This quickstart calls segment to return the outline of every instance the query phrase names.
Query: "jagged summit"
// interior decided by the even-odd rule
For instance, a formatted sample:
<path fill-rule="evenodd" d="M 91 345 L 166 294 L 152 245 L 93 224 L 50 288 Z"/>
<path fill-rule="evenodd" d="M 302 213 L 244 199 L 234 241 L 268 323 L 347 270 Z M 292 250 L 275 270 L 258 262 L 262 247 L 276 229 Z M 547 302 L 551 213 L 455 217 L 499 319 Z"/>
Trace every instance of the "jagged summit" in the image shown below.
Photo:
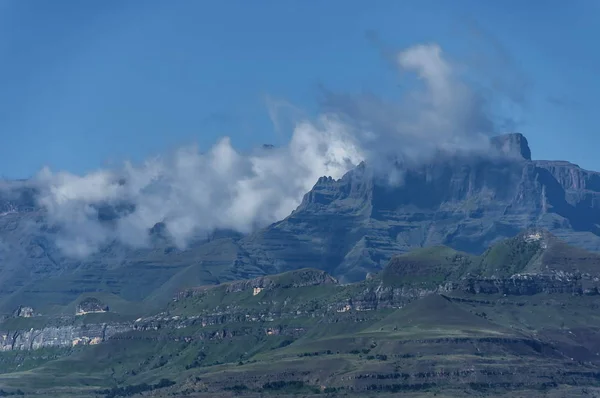
<path fill-rule="evenodd" d="M 512 237 L 529 228 L 545 229 L 570 244 L 600 252 L 600 173 L 584 170 L 569 162 L 533 161 L 527 139 L 521 134 L 507 134 L 492 138 L 492 146 L 506 156 L 483 156 L 479 153 L 460 153 L 400 169 L 397 184 L 391 184 L 367 166 L 357 167 L 338 180 L 326 177 L 320 179 L 295 212 L 284 220 L 240 241 L 244 248 L 258 254 L 261 260 L 276 265 L 277 271 L 312 266 L 326 270 L 343 282 L 363 279 L 367 273 L 380 270 L 393 255 L 410 251 L 414 248 L 442 245 L 473 254 L 481 254 L 489 246 L 500 239 Z"/>
<path fill-rule="evenodd" d="M 493 147 L 499 150 L 504 154 L 511 156 L 520 157 L 526 160 L 532 160 L 531 155 L 531 151 L 526 137 L 520 133 L 510 133 L 497 136 L 491 138 L 491 143 Z"/>
<path fill-rule="evenodd" d="M 454 162 L 458 159 L 458 163 L 465 164 L 472 156 L 472 160 L 478 161 L 487 159 L 485 155 L 492 155 L 489 160 L 496 159 L 496 151 L 502 157 L 500 158 L 515 160 L 521 159 L 531 161 L 531 150 L 529 146 L 527 138 L 521 133 L 507 133 L 490 138 L 490 143 L 491 153 L 486 153 L 482 156 L 478 151 L 459 153 L 449 153 L 441 152 L 438 157 L 428 161 L 406 164 L 399 161 L 392 162 L 387 169 L 388 173 L 394 166 L 400 173 L 410 169 L 438 167 L 440 163 Z M 363 178 L 367 175 L 375 178 L 380 177 L 385 180 L 389 175 L 382 176 L 370 169 L 366 161 L 362 161 L 356 167 L 344 175 L 340 180 L 349 180 L 359 178 Z M 331 184 L 337 181 L 330 176 L 321 176 L 314 185 Z M 565 165 L 578 166 L 568 162 L 554 161 L 549 163 Z"/>

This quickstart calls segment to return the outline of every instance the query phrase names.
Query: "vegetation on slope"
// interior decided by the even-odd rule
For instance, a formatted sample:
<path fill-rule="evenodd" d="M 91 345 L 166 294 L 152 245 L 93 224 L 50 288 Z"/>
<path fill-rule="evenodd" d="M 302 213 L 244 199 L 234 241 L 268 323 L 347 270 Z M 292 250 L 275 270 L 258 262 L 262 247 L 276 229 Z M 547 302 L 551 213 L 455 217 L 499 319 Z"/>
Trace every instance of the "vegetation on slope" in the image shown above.
<path fill-rule="evenodd" d="M 600 345 L 595 337 L 600 330 L 597 296 L 565 294 L 555 290 L 550 293 L 515 296 L 500 294 L 478 294 L 462 289 L 448 290 L 439 286 L 468 278 L 510 277 L 515 273 L 562 271 L 580 262 L 585 272 L 592 272 L 597 256 L 574 250 L 546 235 L 539 237 L 530 232 L 492 247 L 481 256 L 472 256 L 442 247 L 424 249 L 393 258 L 380 274 L 358 284 L 342 285 L 322 271 L 306 269 L 281 274 L 193 289 L 180 294 L 161 314 L 135 323 L 136 328 L 95 346 L 58 350 L 7 353 L 0 353 L 0 387 L 9 392 L 19 389 L 36 396 L 92 396 L 100 390 L 108 397 L 144 391 L 154 396 L 185 395 L 189 396 L 322 395 L 358 396 L 403 393 L 417 396 L 477 394 L 499 396 L 509 391 L 524 396 L 574 395 L 600 389 Z M 170 380 L 154 389 L 161 379 Z"/>

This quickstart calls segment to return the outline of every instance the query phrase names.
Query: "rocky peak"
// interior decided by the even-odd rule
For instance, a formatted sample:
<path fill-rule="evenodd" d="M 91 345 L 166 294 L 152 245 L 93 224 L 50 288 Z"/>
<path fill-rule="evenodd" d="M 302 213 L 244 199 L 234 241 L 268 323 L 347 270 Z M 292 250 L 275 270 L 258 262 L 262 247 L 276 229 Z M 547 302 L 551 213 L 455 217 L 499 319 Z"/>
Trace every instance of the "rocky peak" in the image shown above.
<path fill-rule="evenodd" d="M 526 138 L 520 134 L 508 134 L 492 138 L 492 153 L 459 153 L 438 157 L 426 163 L 396 166 L 400 177 L 395 185 L 365 164 L 350 171 L 338 181 L 324 176 L 305 197 L 299 208 L 286 219 L 252 236 L 252 243 L 260 242 L 261 250 L 273 256 L 260 261 L 276 263 L 279 271 L 312 266 L 326 270 L 343 282 L 361 279 L 369 272 L 379 271 L 394 254 L 404 253 L 413 248 L 444 245 L 473 254 L 481 254 L 492 244 L 503 238 L 513 237 L 525 229 L 534 228 L 546 229 L 567 242 L 593 251 L 600 250 L 600 173 L 586 171 L 569 162 L 531 161 L 531 152 Z M 532 254 L 536 245 L 551 242 L 546 234 L 531 231 Z"/>
<path fill-rule="evenodd" d="M 522 158 L 526 160 L 531 160 L 531 151 L 526 137 L 519 133 L 510 133 L 493 137 L 491 140 L 492 147 L 498 150 L 503 154 L 513 157 Z"/>

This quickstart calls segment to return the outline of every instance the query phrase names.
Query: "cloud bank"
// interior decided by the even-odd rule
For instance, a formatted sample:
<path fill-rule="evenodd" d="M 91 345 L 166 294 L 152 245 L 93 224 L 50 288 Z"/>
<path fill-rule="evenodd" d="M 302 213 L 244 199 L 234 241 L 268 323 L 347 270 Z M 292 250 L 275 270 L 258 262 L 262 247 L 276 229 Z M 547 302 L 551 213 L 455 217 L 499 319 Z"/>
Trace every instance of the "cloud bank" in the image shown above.
<path fill-rule="evenodd" d="M 266 225 L 285 217 L 297 206 L 304 193 L 308 191 L 321 175 L 330 175 L 338 178 L 362 159 L 351 138 L 345 134 L 343 126 L 324 117 L 318 124 L 299 123 L 288 146 L 284 148 L 261 149 L 249 155 L 240 154 L 232 146 L 229 138 L 222 138 L 208 153 L 202 153 L 195 147 L 182 148 L 171 155 L 152 159 L 139 166 L 126 164 L 122 170 L 112 171 L 103 170 L 83 176 L 78 176 L 65 172 L 54 173 L 47 169 L 42 170 L 34 181 L 39 190 L 39 204 L 48 210 L 49 222 L 60 226 L 58 245 L 69 255 L 84 256 L 96 250 L 107 241 L 115 238 L 129 245 L 140 246 L 148 242 L 148 230 L 161 221 L 176 245 L 183 248 L 194 237 L 218 228 L 247 232 L 258 226 Z M 98 206 L 103 205 L 117 206 L 124 203 L 131 205 L 129 210 L 111 223 L 98 221 Z"/>
<path fill-rule="evenodd" d="M 173 153 L 151 159 L 140 165 L 126 163 L 121 169 L 97 171 L 83 176 L 43 169 L 31 182 L 39 192 L 37 196 L 38 205 L 47 210 L 48 222 L 58 230 L 57 244 L 68 256 L 87 256 L 109 241 L 117 240 L 136 247 L 149 244 L 149 229 L 161 222 L 175 244 L 183 248 L 191 241 L 215 229 L 230 229 L 245 233 L 284 218 L 299 205 L 303 196 L 322 175 L 338 178 L 362 161 L 376 165 L 389 158 L 417 161 L 426 159 L 440 150 L 479 149 L 486 147 L 495 125 L 486 114 L 486 101 L 457 75 L 456 69 L 446 58 L 438 44 L 427 44 L 412 47 L 398 53 L 395 61 L 400 72 L 417 78 L 399 103 L 390 103 L 371 95 L 358 96 L 326 93 L 323 103 L 323 113 L 315 120 L 302 119 L 297 121 L 287 146 L 274 148 L 259 148 L 249 153 L 241 153 L 235 150 L 229 138 L 222 138 L 208 151 L 203 153 L 196 147 L 184 147 Z M 120 217 L 102 217 L 102 206 L 120 210 Z"/>

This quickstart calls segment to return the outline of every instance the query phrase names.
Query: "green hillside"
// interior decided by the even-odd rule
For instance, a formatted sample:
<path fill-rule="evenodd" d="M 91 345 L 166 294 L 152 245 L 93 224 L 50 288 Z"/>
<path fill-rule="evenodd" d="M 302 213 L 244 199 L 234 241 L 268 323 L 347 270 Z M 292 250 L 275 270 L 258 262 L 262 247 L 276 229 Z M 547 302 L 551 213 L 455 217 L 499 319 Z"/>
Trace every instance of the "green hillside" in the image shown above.
<path fill-rule="evenodd" d="M 598 294 L 572 291 L 571 284 L 581 280 L 565 278 L 559 281 L 545 277 L 550 272 L 580 271 L 600 273 L 593 267 L 598 256 L 569 247 L 548 234 L 536 235 L 531 231 L 495 245 L 480 256 L 472 256 L 442 247 L 423 249 L 393 258 L 380 274 L 356 284 L 341 284 L 323 271 L 307 269 L 187 290 L 165 305 L 159 314 L 132 320 L 128 304 L 106 295 L 99 298 L 115 306 L 115 312 L 54 320 L 50 317 L 12 318 L 0 323 L 0 329 L 18 331 L 38 328 L 122 324 L 131 328 L 96 345 L 80 345 L 0 353 L 0 388 L 7 393 L 25 393 L 31 396 L 99 397 L 136 396 L 188 396 L 192 397 L 271 396 L 429 396 L 592 396 L 600 392 L 600 344 L 596 338 L 600 329 Z M 513 273 L 527 273 L 526 287 L 534 283 L 534 289 L 509 292 L 467 289 L 475 283 L 516 284 Z"/>

